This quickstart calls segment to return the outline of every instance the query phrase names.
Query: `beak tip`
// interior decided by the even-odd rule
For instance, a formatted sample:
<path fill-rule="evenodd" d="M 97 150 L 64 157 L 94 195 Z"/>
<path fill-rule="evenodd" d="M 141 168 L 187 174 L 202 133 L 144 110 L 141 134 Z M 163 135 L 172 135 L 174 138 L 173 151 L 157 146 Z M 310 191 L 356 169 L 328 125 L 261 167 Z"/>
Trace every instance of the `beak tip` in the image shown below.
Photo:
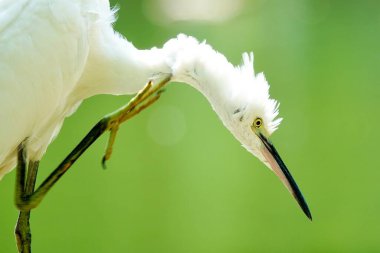
<path fill-rule="evenodd" d="M 296 198 L 302 210 L 309 220 L 311 221 L 313 220 L 312 215 L 308 206 L 304 200 L 302 196 L 302 201 L 299 201 L 298 200 L 298 198 Z"/>
<path fill-rule="evenodd" d="M 306 215 L 310 221 L 313 221 L 312 215 L 310 211 L 308 209 L 307 212 L 305 212 Z"/>
<path fill-rule="evenodd" d="M 297 201 L 299 206 L 310 221 L 312 221 L 313 220 L 312 215 L 307 203 L 304 198 L 298 187 L 294 187 L 293 190 L 292 194 L 296 201 Z"/>

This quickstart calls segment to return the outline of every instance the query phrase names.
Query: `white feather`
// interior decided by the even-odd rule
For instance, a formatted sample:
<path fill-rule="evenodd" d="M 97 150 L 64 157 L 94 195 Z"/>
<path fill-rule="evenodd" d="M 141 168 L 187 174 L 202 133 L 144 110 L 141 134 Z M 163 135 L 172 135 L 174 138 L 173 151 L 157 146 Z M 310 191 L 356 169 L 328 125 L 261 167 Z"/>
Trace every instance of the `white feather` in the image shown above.
<path fill-rule="evenodd" d="M 254 117 L 263 117 L 268 133 L 272 133 L 281 121 L 275 119 L 278 114 L 277 102 L 269 98 L 269 86 L 263 74 L 254 75 L 253 66 L 253 54 L 243 54 L 243 65 L 235 67 L 221 54 L 212 49 L 206 42 L 199 43 L 195 38 L 181 34 L 176 38 L 170 40 L 160 49 L 139 50 L 131 43 L 114 31 L 112 27 L 115 12 L 111 9 L 107 0 L 52 0 L 8 1 L 3 0 L 0 5 L 0 100 L 2 125 L 0 123 L 0 178 L 15 166 L 16 148 L 24 139 L 28 137 L 28 152 L 31 160 L 41 160 L 48 146 L 58 133 L 65 118 L 76 110 L 82 100 L 97 94 L 128 94 L 135 93 L 142 88 L 149 79 L 171 74 L 173 80 L 187 83 L 204 94 L 225 125 L 248 150 L 255 149 L 257 138 L 250 129 Z"/>

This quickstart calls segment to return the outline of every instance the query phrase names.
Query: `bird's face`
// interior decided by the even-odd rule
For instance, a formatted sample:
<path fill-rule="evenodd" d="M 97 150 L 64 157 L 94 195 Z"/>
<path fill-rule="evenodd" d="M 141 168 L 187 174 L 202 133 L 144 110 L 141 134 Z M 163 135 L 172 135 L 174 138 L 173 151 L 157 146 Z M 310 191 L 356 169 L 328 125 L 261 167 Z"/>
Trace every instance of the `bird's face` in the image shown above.
<path fill-rule="evenodd" d="M 251 105 L 246 105 L 245 108 L 239 108 L 234 110 L 233 117 L 235 129 L 233 130 L 235 136 L 247 150 L 259 159 L 270 169 L 276 174 L 293 196 L 309 219 L 311 219 L 311 214 L 304 198 L 296 183 L 279 154 L 270 140 L 270 135 L 277 127 L 281 120 L 281 119 L 273 120 L 273 111 L 276 116 L 277 114 L 277 107 L 272 99 L 273 104 L 268 108 L 266 108 L 260 104 L 255 103 Z"/>
<path fill-rule="evenodd" d="M 270 140 L 270 136 L 277 128 L 282 119 L 275 119 L 278 115 L 278 103 L 274 100 L 269 98 L 269 86 L 263 74 L 254 75 L 252 66 L 253 62 L 253 56 L 249 57 L 247 55 L 243 55 L 244 64 L 239 69 L 239 74 L 237 78 L 240 82 L 237 89 L 231 96 L 231 104 L 227 106 L 229 112 L 225 114 L 225 124 L 246 149 L 260 160 L 277 175 L 294 197 L 306 215 L 311 219 L 311 214 L 305 201 L 296 183 L 279 154 Z"/>

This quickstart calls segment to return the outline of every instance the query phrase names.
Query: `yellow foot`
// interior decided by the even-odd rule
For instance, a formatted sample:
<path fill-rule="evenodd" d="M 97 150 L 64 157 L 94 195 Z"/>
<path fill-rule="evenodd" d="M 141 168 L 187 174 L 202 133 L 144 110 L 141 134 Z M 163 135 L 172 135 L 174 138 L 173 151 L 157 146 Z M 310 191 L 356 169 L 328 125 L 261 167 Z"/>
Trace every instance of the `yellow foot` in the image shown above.
<path fill-rule="evenodd" d="M 110 159 L 117 132 L 121 123 L 131 118 L 157 101 L 164 90 L 162 88 L 170 81 L 171 75 L 160 82 L 155 86 L 152 81 L 149 81 L 141 91 L 137 93 L 135 97 L 131 99 L 129 103 L 115 111 L 105 117 L 107 124 L 106 130 L 110 130 L 110 134 L 105 153 L 103 157 L 102 162 L 103 168 L 106 168 L 106 162 Z"/>

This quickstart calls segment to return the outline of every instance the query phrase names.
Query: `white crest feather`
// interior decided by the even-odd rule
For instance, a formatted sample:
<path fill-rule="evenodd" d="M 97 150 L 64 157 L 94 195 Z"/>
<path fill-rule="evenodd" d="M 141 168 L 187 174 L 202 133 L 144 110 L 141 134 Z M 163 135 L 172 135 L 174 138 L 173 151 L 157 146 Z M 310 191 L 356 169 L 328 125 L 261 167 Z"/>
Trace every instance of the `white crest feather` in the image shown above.
<path fill-rule="evenodd" d="M 278 127 L 282 120 L 281 118 L 275 119 L 279 114 L 279 103 L 275 100 L 270 98 L 269 91 L 270 87 L 263 73 L 259 73 L 255 76 L 254 67 L 254 56 L 253 52 L 248 53 L 243 53 L 242 58 L 242 64 L 238 68 L 244 77 L 248 79 L 244 82 L 247 86 L 242 89 L 247 100 L 247 103 L 251 103 L 254 107 L 261 108 L 264 119 L 264 123 L 269 134 L 273 133 Z"/>

